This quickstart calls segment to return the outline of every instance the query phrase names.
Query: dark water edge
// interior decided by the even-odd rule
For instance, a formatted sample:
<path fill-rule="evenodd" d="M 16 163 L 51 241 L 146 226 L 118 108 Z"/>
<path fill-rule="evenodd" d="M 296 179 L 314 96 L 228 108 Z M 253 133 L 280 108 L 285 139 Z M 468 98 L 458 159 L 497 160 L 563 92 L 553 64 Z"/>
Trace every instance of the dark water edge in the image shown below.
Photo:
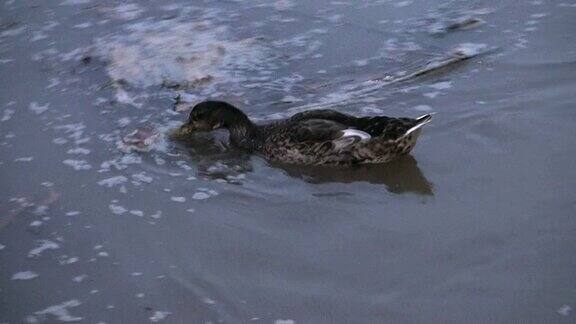
<path fill-rule="evenodd" d="M 464 323 L 573 323 L 576 304 L 575 138 L 576 104 L 576 4 L 570 1 L 366 1 L 359 4 L 335 1 L 186 1 L 134 2 L 63 0 L 57 1 L 2 1 L 0 9 L 0 323 L 79 321 L 93 323 L 246 323 Z M 411 155 L 387 165 L 342 169 L 308 168 L 270 164 L 263 159 L 227 148 L 222 133 L 199 137 L 186 145 L 163 138 L 148 152 L 126 152 L 118 145 L 123 136 L 142 126 L 152 126 L 163 134 L 186 117 L 171 108 L 176 96 L 192 103 L 209 97 L 232 101 L 257 120 L 284 117 L 311 106 L 330 105 L 341 111 L 361 115 L 415 116 L 436 112 Z M 486 53 L 433 74 L 393 84 L 373 82 L 384 77 L 400 78 L 454 53 L 458 49 Z M 471 17 L 479 21 L 468 29 L 455 26 Z"/>

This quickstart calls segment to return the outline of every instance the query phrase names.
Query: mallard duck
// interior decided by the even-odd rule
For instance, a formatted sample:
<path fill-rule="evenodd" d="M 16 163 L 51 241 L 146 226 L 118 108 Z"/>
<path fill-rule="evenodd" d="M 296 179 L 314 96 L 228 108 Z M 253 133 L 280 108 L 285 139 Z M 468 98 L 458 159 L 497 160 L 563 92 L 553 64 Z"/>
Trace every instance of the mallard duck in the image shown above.
<path fill-rule="evenodd" d="M 206 132 L 222 128 L 228 129 L 231 145 L 260 154 L 269 160 L 283 163 L 313 165 L 345 165 L 365 163 L 384 163 L 406 154 L 412 150 L 421 131 L 421 127 L 431 120 L 430 114 L 415 118 L 395 118 L 383 116 L 369 117 L 356 117 L 329 109 L 313 110 L 298 113 L 286 119 L 260 125 L 254 123 L 239 109 L 228 103 L 220 101 L 204 101 L 193 107 L 186 122 L 178 130 L 178 135 L 186 137 L 195 132 Z"/>

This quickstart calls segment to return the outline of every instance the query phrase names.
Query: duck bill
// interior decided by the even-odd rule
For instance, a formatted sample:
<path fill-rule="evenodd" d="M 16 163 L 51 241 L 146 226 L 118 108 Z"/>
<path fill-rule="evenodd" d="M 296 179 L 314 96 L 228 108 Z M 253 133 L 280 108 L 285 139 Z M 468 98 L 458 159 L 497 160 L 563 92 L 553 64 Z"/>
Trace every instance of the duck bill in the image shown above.
<path fill-rule="evenodd" d="M 190 135 L 195 132 L 195 128 L 188 124 L 185 124 L 181 126 L 173 131 L 172 136 L 176 138 L 181 137 L 185 137 Z"/>

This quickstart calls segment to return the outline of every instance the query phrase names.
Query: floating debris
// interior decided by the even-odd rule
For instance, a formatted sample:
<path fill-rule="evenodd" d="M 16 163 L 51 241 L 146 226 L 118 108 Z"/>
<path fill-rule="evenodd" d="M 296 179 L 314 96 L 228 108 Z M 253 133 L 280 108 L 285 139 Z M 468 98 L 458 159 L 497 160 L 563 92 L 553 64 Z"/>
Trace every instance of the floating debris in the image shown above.
<path fill-rule="evenodd" d="M 152 145 L 157 142 L 161 138 L 161 134 L 158 130 L 151 126 L 145 126 L 137 129 L 125 136 L 122 140 L 118 145 L 121 150 L 126 152 L 137 151 L 141 151 L 145 152 L 150 150 Z"/>

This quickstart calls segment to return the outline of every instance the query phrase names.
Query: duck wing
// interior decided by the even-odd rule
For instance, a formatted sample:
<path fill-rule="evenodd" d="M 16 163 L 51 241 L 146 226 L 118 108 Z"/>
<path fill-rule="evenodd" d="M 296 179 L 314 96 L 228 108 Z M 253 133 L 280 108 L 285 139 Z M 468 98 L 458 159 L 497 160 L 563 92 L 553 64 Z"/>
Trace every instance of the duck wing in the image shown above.
<path fill-rule="evenodd" d="M 298 113 L 290 117 L 289 121 L 293 122 L 302 121 L 313 119 L 318 119 L 337 122 L 338 123 L 349 126 L 353 126 L 356 122 L 358 118 L 334 110 L 328 109 L 319 109 L 317 110 L 311 110 Z"/>
<path fill-rule="evenodd" d="M 411 118 L 395 118 L 383 116 L 358 118 L 355 125 L 359 129 L 369 134 L 373 137 L 381 137 L 390 140 L 395 140 L 410 134 L 429 122 L 431 119 L 431 115 L 427 114 L 415 119 Z"/>
<path fill-rule="evenodd" d="M 365 141 L 371 138 L 370 134 L 356 129 L 351 128 L 348 126 L 332 120 L 320 119 L 308 119 L 306 120 L 293 123 L 289 129 L 291 141 L 299 143 L 331 143 L 333 148 L 337 150 L 340 150 L 348 146 L 361 141 Z"/>

